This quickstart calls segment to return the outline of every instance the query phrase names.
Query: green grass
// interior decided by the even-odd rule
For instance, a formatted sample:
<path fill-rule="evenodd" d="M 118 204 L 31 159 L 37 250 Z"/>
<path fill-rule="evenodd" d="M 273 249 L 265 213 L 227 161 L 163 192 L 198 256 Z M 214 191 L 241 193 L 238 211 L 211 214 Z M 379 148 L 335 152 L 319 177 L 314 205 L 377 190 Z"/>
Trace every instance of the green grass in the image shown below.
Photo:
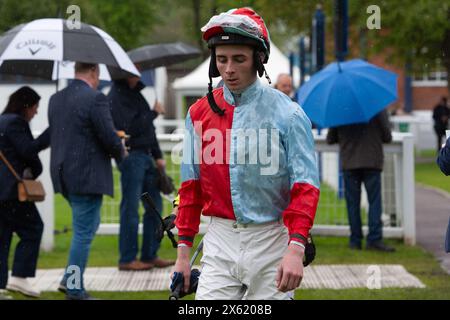
<path fill-rule="evenodd" d="M 319 202 L 314 222 L 317 225 L 336 225 L 340 226 L 344 225 L 348 225 L 348 221 L 346 205 L 345 199 L 343 196 L 341 199 L 335 189 L 323 182 L 322 182 L 320 186 L 320 195 Z M 365 224 L 367 223 L 367 213 L 365 208 L 361 208 L 361 215 L 362 223 Z"/>
<path fill-rule="evenodd" d="M 356 252 L 347 248 L 347 239 L 336 237 L 314 237 L 317 249 L 317 255 L 313 265 L 338 264 L 401 264 L 410 272 L 416 276 L 427 286 L 423 289 L 382 289 L 378 290 L 360 289 L 331 290 L 325 289 L 304 289 L 296 291 L 296 299 L 450 299 L 450 278 L 440 267 L 432 255 L 426 252 L 422 248 L 415 246 L 407 246 L 396 240 L 387 240 L 388 244 L 395 246 L 397 250 L 394 254 L 388 254 L 364 250 Z M 97 236 L 93 243 L 88 266 L 117 266 L 117 236 Z M 62 268 L 66 263 L 71 233 L 56 235 L 55 248 L 51 253 L 42 252 L 39 259 L 38 268 Z M 154 292 L 91 292 L 97 297 L 103 299 L 168 299 L 169 291 L 156 291 Z M 176 255 L 176 250 L 172 248 L 169 241 L 165 238 L 159 251 L 160 257 L 175 259 Z M 64 299 L 63 295 L 59 293 L 43 292 L 43 299 Z M 22 295 L 14 295 L 17 299 L 22 299 Z M 195 240 L 197 246 L 200 237 Z M 192 295 L 184 299 L 193 299 Z"/>
<path fill-rule="evenodd" d="M 437 155 L 436 150 L 434 149 L 429 149 L 425 150 L 415 151 L 415 156 L 419 158 L 423 158 L 436 159 Z"/>
<path fill-rule="evenodd" d="M 445 176 L 440 170 L 436 162 L 436 150 L 425 150 L 420 153 L 420 157 L 421 161 L 415 164 L 415 181 L 419 183 L 431 186 L 437 188 L 441 189 L 449 193 L 450 191 L 449 177 Z"/>

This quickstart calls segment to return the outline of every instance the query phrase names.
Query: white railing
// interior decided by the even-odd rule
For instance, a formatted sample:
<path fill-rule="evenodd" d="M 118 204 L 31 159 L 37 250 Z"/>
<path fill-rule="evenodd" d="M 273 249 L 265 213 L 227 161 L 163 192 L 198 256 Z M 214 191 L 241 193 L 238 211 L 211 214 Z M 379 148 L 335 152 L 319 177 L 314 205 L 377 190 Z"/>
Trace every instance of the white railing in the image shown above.
<path fill-rule="evenodd" d="M 385 163 L 382 175 L 383 221 L 384 222 L 383 233 L 386 238 L 403 238 L 406 244 L 415 244 L 415 199 L 414 176 L 414 142 L 412 133 L 400 133 L 394 132 L 392 143 L 384 145 Z M 336 212 L 339 207 L 345 212 L 344 204 L 341 200 L 337 205 L 327 193 L 333 192 L 343 195 L 343 187 L 339 182 L 338 155 L 339 149 L 338 145 L 327 145 L 325 141 L 325 135 L 315 136 L 316 149 L 321 156 L 320 166 L 321 174 L 321 199 L 318 210 L 318 214 L 329 211 Z M 349 235 L 349 229 L 347 225 L 341 225 L 334 215 L 330 213 L 325 220 L 325 224 L 321 223 L 324 219 L 316 215 L 316 221 L 323 220 L 313 226 L 313 233 L 323 235 L 336 235 L 345 236 Z M 361 205 L 367 215 L 367 201 L 365 197 L 365 190 Z M 331 191 L 327 191 L 324 185 L 330 186 Z M 363 231 L 367 235 L 367 227 L 363 227 Z M 331 221 L 330 225 L 327 221 Z"/>
<path fill-rule="evenodd" d="M 415 111 L 410 115 L 404 115 L 392 116 L 390 119 L 394 132 L 395 131 L 412 133 L 414 138 L 414 144 L 416 151 L 428 150 L 436 148 L 436 136 L 435 132 L 433 128 L 432 111 L 428 110 L 421 110 L 419 111 Z"/>
<path fill-rule="evenodd" d="M 393 142 L 384 146 L 385 160 L 385 167 L 382 175 L 383 209 L 383 235 L 387 238 L 403 238 L 405 243 L 413 245 L 416 241 L 415 226 L 414 151 L 414 141 L 412 133 L 394 133 Z M 346 213 L 345 201 L 343 197 L 343 187 L 339 180 L 338 156 L 339 146 L 326 144 L 324 134 L 315 136 L 315 144 L 320 165 L 321 179 L 321 192 L 320 201 L 312 234 L 324 235 L 349 236 L 349 230 Z M 116 197 L 112 199 L 106 196 L 102 210 L 102 222 L 99 229 L 99 234 L 118 234 L 119 222 L 120 183 L 116 172 L 115 182 L 115 191 Z M 47 251 L 53 246 L 54 212 L 53 196 L 50 192 L 45 202 L 40 204 L 40 208 L 46 227 L 44 232 L 43 247 Z M 157 134 L 161 148 L 169 158 L 170 153 L 182 147 L 183 134 Z M 175 181 L 179 181 L 179 166 L 168 161 L 167 172 Z M 364 195 L 361 203 L 363 215 L 363 221 L 367 221 L 367 202 Z M 44 173 L 42 178 L 47 190 L 52 190 L 51 183 L 48 173 Z M 164 199 L 164 215 L 170 213 L 171 209 L 170 199 Z M 40 156 L 44 163 L 49 163 L 48 151 Z M 200 233 L 204 233 L 206 229 L 206 223 L 202 223 L 200 227 Z M 367 227 L 363 227 L 363 232 L 367 233 Z"/>

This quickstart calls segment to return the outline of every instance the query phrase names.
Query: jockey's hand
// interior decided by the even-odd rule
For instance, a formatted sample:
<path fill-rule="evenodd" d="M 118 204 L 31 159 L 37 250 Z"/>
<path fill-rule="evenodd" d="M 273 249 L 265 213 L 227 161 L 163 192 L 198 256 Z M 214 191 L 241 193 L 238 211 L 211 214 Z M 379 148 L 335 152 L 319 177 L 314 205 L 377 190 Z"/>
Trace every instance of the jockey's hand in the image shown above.
<path fill-rule="evenodd" d="M 189 258 L 191 249 L 190 248 L 185 246 L 182 246 L 177 248 L 177 258 L 173 271 L 176 272 L 182 273 L 184 278 L 184 292 L 189 292 L 191 271 Z"/>
<path fill-rule="evenodd" d="M 299 287 L 303 277 L 303 263 L 304 249 L 299 246 L 291 243 L 288 247 L 280 265 L 277 272 L 276 281 L 278 290 L 282 292 L 287 292 L 295 289 Z"/>

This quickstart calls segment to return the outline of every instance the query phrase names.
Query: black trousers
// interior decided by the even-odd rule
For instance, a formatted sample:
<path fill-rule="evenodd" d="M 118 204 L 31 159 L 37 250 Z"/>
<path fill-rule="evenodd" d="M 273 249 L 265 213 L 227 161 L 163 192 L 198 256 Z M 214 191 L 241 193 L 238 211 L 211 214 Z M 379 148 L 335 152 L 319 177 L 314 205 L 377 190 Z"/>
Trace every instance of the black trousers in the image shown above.
<path fill-rule="evenodd" d="M 16 246 L 12 271 L 12 275 L 18 277 L 34 277 L 36 269 L 43 229 L 43 223 L 35 204 L 30 202 L 8 201 L 0 201 L 0 289 L 6 288 L 8 277 L 8 259 L 13 233 L 17 234 L 20 240 Z"/>

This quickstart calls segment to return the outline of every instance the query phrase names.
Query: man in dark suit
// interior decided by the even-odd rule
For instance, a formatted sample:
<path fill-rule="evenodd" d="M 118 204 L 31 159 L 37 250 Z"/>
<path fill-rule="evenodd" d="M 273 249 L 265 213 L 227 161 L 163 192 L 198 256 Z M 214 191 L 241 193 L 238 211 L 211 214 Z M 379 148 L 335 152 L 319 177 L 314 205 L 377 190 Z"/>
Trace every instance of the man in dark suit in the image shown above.
<path fill-rule="evenodd" d="M 392 136 L 387 113 L 384 109 L 367 123 L 351 124 L 330 128 L 327 135 L 327 143 L 331 144 L 338 143 L 340 147 L 340 159 L 342 164 L 347 210 L 350 228 L 350 239 L 349 248 L 361 251 L 363 235 L 362 230 L 360 201 L 361 195 L 361 186 L 363 182 L 367 192 L 369 204 L 368 219 L 369 232 L 367 236 L 366 248 L 370 250 L 376 250 L 384 252 L 392 252 L 396 249 L 387 245 L 383 241 L 382 229 L 383 225 L 381 220 L 382 208 L 381 174 L 384 162 L 383 143 L 388 143 L 392 141 Z"/>
<path fill-rule="evenodd" d="M 111 156 L 120 162 L 126 153 L 114 127 L 106 96 L 96 90 L 99 83 L 99 66 L 94 64 L 76 63 L 75 68 L 75 79 L 68 87 L 53 95 L 49 103 L 49 118 L 51 141 L 51 176 L 55 192 L 63 194 L 71 206 L 73 222 L 73 235 L 67 268 L 63 279 L 60 285 L 60 291 L 65 292 L 68 299 L 90 299 L 89 295 L 84 288 L 83 281 L 83 275 L 87 262 L 91 244 L 100 223 L 100 210 L 102 202 L 103 194 L 113 196 L 113 180 L 111 162 Z"/>
<path fill-rule="evenodd" d="M 145 212 L 143 216 L 143 237 L 141 249 L 140 260 L 137 260 L 139 246 L 138 241 L 139 213 L 138 214 L 140 195 L 147 191 L 152 198 L 158 211 L 162 213 L 162 199 L 156 182 L 157 178 L 157 170 L 164 170 L 165 162 L 157 140 L 153 121 L 158 115 L 157 110 L 161 111 L 162 106 L 157 102 L 155 106 L 155 110 L 151 110 L 149 105 L 141 92 L 145 87 L 138 77 L 130 77 L 125 80 L 115 81 L 108 96 L 110 103 L 112 116 L 116 129 L 125 131 L 130 137 L 127 143 L 129 147 L 129 157 L 120 164 L 121 175 L 122 197 L 120 208 L 120 223 L 119 246 L 120 255 L 119 264 L 119 269 L 128 271 L 145 270 L 155 267 L 164 268 L 174 264 L 174 261 L 162 259 L 156 255 L 161 243 L 156 231 L 160 224 L 155 215 L 144 201 Z"/>

